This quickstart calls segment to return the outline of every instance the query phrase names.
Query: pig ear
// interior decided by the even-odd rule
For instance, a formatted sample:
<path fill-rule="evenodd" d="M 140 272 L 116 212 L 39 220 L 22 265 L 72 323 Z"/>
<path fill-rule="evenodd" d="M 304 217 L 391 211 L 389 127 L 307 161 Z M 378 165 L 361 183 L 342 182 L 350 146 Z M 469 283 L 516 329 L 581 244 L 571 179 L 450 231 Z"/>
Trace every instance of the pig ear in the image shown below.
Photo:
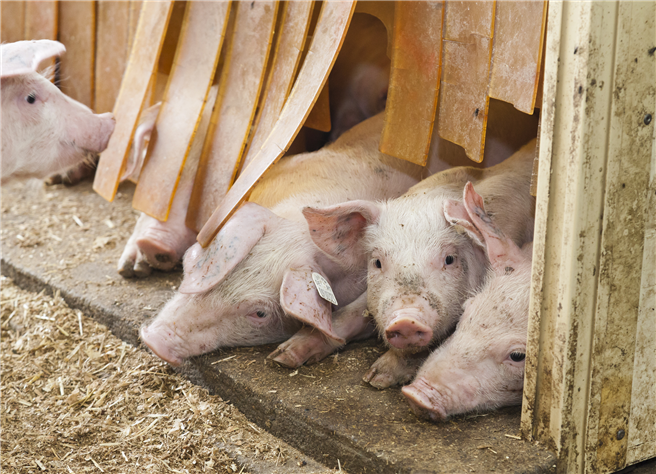
<path fill-rule="evenodd" d="M 43 61 L 50 58 L 60 56 L 66 49 L 64 45 L 56 41 L 46 40 L 40 40 L 36 41 L 21 41 L 2 45 L 1 50 L 2 56 L 0 77 L 4 78 L 25 75 L 35 72 Z"/>
<path fill-rule="evenodd" d="M 197 243 L 190 248 L 185 255 L 183 261 L 184 277 L 179 289 L 180 293 L 191 294 L 205 292 L 217 285 L 245 258 L 265 233 L 281 219 L 267 209 L 254 203 L 245 203 L 229 220 L 213 240 L 208 247 L 204 249 Z"/>
<path fill-rule="evenodd" d="M 345 266 L 350 267 L 356 266 L 367 258 L 361 244 L 366 226 L 377 223 L 380 215 L 380 208 L 375 202 L 362 200 L 356 200 L 321 209 L 308 207 L 302 210 L 308 224 L 311 237 L 314 243 L 324 252 Z"/>
<path fill-rule="evenodd" d="M 450 224 L 457 228 L 462 228 L 475 244 L 485 249 L 485 243 L 482 235 L 472 221 L 463 203 L 453 200 L 446 200 L 443 205 L 444 216 Z"/>
<path fill-rule="evenodd" d="M 132 150 L 126 165 L 126 168 L 121 177 L 121 181 L 130 179 L 136 182 L 140 174 L 145 156 L 145 150 L 147 143 L 150 139 L 155 126 L 157 117 L 161 106 L 161 102 L 159 102 L 144 110 L 141 114 L 139 121 L 132 143 Z"/>
<path fill-rule="evenodd" d="M 464 189 L 463 198 L 465 208 L 471 220 L 478 229 L 483 237 L 486 246 L 488 258 L 493 268 L 496 272 L 507 273 L 509 268 L 513 269 L 516 265 L 525 260 L 520 248 L 498 228 L 485 211 L 483 199 L 475 190 L 471 182 L 468 182 Z"/>
<path fill-rule="evenodd" d="M 334 333 L 332 327 L 332 308 L 331 303 L 323 299 L 319 294 L 312 277 L 312 272 L 318 273 L 327 279 L 318 268 L 304 266 L 296 269 L 288 269 L 285 273 L 280 292 L 281 305 L 285 313 L 317 329 L 327 337 L 344 345 L 345 341 Z"/>

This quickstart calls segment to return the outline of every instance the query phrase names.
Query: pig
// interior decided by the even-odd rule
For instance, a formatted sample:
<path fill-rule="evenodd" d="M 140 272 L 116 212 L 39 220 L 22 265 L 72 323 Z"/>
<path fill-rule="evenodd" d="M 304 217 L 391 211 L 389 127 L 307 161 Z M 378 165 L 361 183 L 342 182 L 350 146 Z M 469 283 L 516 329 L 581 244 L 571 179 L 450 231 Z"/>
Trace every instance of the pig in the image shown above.
<path fill-rule="evenodd" d="M 331 141 L 335 140 L 348 129 L 384 110 L 389 78 L 390 62 L 386 55 L 386 30 L 382 23 L 371 15 L 357 13 L 353 18 L 345 43 L 333 69 L 329 83 L 331 102 Z M 149 276 L 152 270 L 167 271 L 173 269 L 180 261 L 184 253 L 194 242 L 195 234 L 183 224 L 193 185 L 193 177 L 191 181 L 181 181 L 168 220 L 161 222 L 144 214 L 141 215 L 118 263 L 118 273 L 127 278 Z M 140 125 L 135 134 L 134 143 L 124 178 L 128 177 L 134 181 L 140 171 L 146 144 L 154 127 L 158 110 L 154 107 L 142 113 Z M 81 170 L 76 169 L 69 172 L 76 178 Z M 62 177 L 53 177 L 53 182 L 62 182 Z M 207 103 L 212 104 L 215 100 L 209 99 Z M 65 181 L 72 181 L 67 175 Z"/>
<path fill-rule="evenodd" d="M 1 45 L 2 67 L 0 74 L 2 101 L 2 160 L 1 179 L 3 183 L 16 178 L 44 178 L 55 172 L 77 164 L 89 157 L 105 150 L 116 123 L 111 113 L 96 115 L 89 108 L 65 95 L 53 84 L 37 72 L 37 68 L 45 60 L 61 55 L 65 50 L 65 46 L 56 41 L 40 40 L 36 41 L 22 41 Z"/>
<path fill-rule="evenodd" d="M 390 73 L 390 60 L 386 53 L 387 37 L 386 28 L 380 20 L 368 14 L 356 13 L 353 17 L 343 45 L 337 58 L 328 82 L 330 102 L 331 126 L 329 140 L 334 141 L 344 132 L 360 122 L 385 110 Z"/>
<path fill-rule="evenodd" d="M 470 292 L 481 285 L 485 276 L 486 258 L 483 242 L 466 219 L 467 215 L 460 199 L 463 186 L 469 181 L 477 184 L 499 226 L 519 245 L 532 240 L 533 219 L 535 202 L 529 191 L 535 148 L 534 139 L 505 161 L 488 169 L 460 167 L 438 173 L 414 186 L 404 196 L 384 202 L 356 200 L 324 208 L 306 208 L 304 212 L 314 243 L 336 261 L 354 268 L 367 268 L 367 310 L 389 350 L 375 362 L 364 377 L 365 381 L 380 389 L 410 381 L 431 347 L 448 336 L 455 326 L 462 312 L 462 304 Z"/>
<path fill-rule="evenodd" d="M 369 324 L 351 324 L 349 302 L 361 306 L 366 282 L 364 272 L 332 260 L 314 245 L 302 212 L 304 205 L 324 206 L 353 199 L 381 199 L 401 196 L 411 185 L 418 182 L 423 172 L 422 167 L 379 153 L 378 144 L 384 117 L 380 114 L 353 128 L 334 143 L 315 152 L 284 158 L 267 173 L 254 189 L 248 202 L 238 209 L 205 250 L 195 243 L 186 253 L 183 260 L 184 278 L 179 290 L 154 319 L 141 327 L 140 338 L 156 355 L 173 365 L 180 365 L 186 358 L 208 352 L 218 348 L 281 342 L 304 327 L 332 342 L 324 346 L 342 346 L 346 339 L 369 336 L 374 328 Z M 316 278 L 325 280 L 331 287 L 338 304 L 337 323 L 333 325 L 332 305 L 317 292 Z"/>
<path fill-rule="evenodd" d="M 537 116 L 529 116 L 518 111 L 510 104 L 491 99 L 489 110 L 484 159 L 482 163 L 473 163 L 466 155 L 462 148 L 441 138 L 438 133 L 439 125 L 435 125 L 425 171 L 430 175 L 450 169 L 457 166 L 471 166 L 481 168 L 488 168 L 500 163 L 512 155 L 537 134 Z M 278 363 L 292 367 L 296 367 L 304 362 L 309 364 L 317 361 L 339 348 L 330 339 L 324 338 L 310 328 L 304 328 L 282 344 L 272 355 Z M 363 328 L 368 327 L 369 319 L 362 317 L 367 305 L 366 293 L 356 301 L 334 314 L 333 323 L 337 325 L 338 331 L 340 326 L 347 327 L 355 334 L 359 334 L 353 329 L 357 327 Z M 324 229 L 315 227 L 312 234 L 314 238 L 325 232 L 333 232 L 335 228 L 329 225 Z M 407 359 L 417 365 L 424 359 L 421 353 Z M 361 271 L 367 264 L 366 259 L 360 259 L 356 266 Z M 312 216 L 313 210 L 309 208 L 303 211 L 310 220 L 320 216 Z M 351 241 L 352 248 L 361 253 L 366 250 Z"/>
<path fill-rule="evenodd" d="M 138 125 L 135 133 L 126 168 L 120 179 L 121 181 L 130 180 L 136 183 L 143 165 L 147 148 L 161 104 L 161 102 L 159 102 L 141 112 Z M 66 186 L 72 186 L 86 179 L 94 177 L 99 158 L 97 154 L 79 164 L 75 165 L 51 176 L 45 182 L 46 185 L 64 184 Z"/>
<path fill-rule="evenodd" d="M 520 249 L 495 223 L 487 214 L 481 196 L 476 193 L 472 184 L 468 183 L 465 188 L 463 201 L 467 216 L 462 216 L 485 243 L 490 265 L 482 288 L 464 302 L 464 312 L 453 334 L 439 347 L 434 351 L 420 368 L 413 382 L 401 389 L 416 414 L 434 421 L 445 420 L 452 415 L 475 411 L 482 411 L 521 403 L 527 338 L 531 268 L 532 243 L 527 243 Z"/>

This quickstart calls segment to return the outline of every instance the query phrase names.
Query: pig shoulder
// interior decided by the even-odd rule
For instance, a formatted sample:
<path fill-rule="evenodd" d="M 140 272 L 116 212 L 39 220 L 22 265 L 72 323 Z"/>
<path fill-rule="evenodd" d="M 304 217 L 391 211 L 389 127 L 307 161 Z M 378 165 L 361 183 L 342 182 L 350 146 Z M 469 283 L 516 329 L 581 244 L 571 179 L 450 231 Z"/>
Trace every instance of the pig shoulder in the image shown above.
<path fill-rule="evenodd" d="M 377 115 L 353 128 L 334 143 L 315 152 L 302 154 L 283 159 L 268 172 L 253 191 L 250 200 L 271 209 L 282 217 L 286 208 L 294 209 L 294 217 L 283 215 L 288 218 L 301 219 L 300 208 L 306 206 L 320 207 L 347 201 L 360 199 L 379 200 L 398 197 L 421 178 L 423 168 L 408 162 L 384 154 L 378 151 L 378 146 L 383 124 L 382 115 Z"/>
<path fill-rule="evenodd" d="M 430 197 L 445 193 L 459 196 L 464 185 L 469 181 L 476 184 L 484 175 L 483 170 L 478 169 L 471 167 L 458 167 L 436 173 L 420 182 L 409 189 L 405 196 L 409 197 L 425 195 Z"/>
<path fill-rule="evenodd" d="M 493 216 L 500 229 L 505 233 L 519 246 L 532 240 L 535 209 L 535 198 L 530 195 L 530 187 L 535 149 L 535 139 L 504 162 L 487 170 L 484 178 L 477 187 L 483 197 L 487 211 Z"/>

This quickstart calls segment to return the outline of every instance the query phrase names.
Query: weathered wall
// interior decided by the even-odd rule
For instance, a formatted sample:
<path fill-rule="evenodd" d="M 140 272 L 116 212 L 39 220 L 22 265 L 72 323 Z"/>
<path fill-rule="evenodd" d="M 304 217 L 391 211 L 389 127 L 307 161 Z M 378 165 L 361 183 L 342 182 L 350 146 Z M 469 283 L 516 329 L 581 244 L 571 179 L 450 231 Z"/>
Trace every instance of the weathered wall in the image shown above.
<path fill-rule="evenodd" d="M 654 55 L 656 2 L 551 2 L 549 14 L 535 240 L 527 366 L 522 425 L 524 436 L 546 442 L 559 453 L 559 472 L 611 472 L 656 455 L 656 314 L 654 217 L 656 153 L 653 116 L 656 109 L 656 59 Z"/>

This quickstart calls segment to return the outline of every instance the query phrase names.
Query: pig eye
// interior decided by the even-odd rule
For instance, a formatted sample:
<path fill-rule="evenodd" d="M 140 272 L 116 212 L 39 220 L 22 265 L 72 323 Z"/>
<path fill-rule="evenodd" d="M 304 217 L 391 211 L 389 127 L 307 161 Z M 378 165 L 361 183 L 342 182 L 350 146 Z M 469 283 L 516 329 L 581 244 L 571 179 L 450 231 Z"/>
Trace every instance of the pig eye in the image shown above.
<path fill-rule="evenodd" d="M 454 263 L 455 259 L 453 256 L 450 255 L 446 257 L 445 262 L 446 265 L 450 265 Z"/>
<path fill-rule="evenodd" d="M 376 267 L 376 268 L 380 269 L 382 268 L 382 264 L 380 260 L 381 259 L 376 259 L 374 263 Z"/>
<path fill-rule="evenodd" d="M 516 362 L 520 362 L 524 360 L 525 358 L 525 353 L 519 352 L 511 352 L 510 357 L 512 361 Z"/>
<path fill-rule="evenodd" d="M 32 92 L 26 97 L 26 101 L 30 104 L 34 104 L 36 100 L 36 96 L 34 92 Z"/>
<path fill-rule="evenodd" d="M 267 314 L 263 311 L 257 311 L 256 314 L 258 318 L 266 318 Z"/>

